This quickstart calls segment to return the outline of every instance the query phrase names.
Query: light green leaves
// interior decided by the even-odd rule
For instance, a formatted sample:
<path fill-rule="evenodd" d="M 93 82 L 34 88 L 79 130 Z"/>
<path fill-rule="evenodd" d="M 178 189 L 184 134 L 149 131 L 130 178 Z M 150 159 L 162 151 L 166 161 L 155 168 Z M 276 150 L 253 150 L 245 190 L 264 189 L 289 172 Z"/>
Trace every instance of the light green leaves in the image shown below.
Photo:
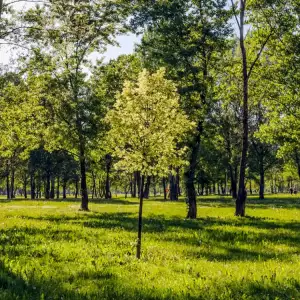
<path fill-rule="evenodd" d="M 164 175 L 169 173 L 170 166 L 180 166 L 186 162 L 182 159 L 185 150 L 180 144 L 186 133 L 194 127 L 194 123 L 190 122 L 184 113 L 179 109 L 179 97 L 177 93 L 175 84 L 171 81 L 165 79 L 165 69 L 160 69 L 157 73 L 151 74 L 145 70 L 139 74 L 138 83 L 126 82 L 122 93 L 118 95 L 114 109 L 109 112 L 107 116 L 107 121 L 111 124 L 111 129 L 108 135 L 115 156 L 121 159 L 116 163 L 116 168 L 131 171 L 139 171 L 145 175 Z"/>

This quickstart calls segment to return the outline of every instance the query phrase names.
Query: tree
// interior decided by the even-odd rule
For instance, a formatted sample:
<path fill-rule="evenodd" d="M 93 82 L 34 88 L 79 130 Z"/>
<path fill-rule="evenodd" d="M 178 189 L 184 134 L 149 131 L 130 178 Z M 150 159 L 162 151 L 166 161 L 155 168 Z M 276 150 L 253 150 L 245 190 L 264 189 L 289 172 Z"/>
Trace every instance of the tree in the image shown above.
<path fill-rule="evenodd" d="M 86 167 L 88 154 L 96 139 L 102 131 L 102 120 L 105 114 L 105 110 L 101 102 L 91 91 L 91 87 L 88 81 L 87 73 L 85 68 L 89 68 L 89 55 L 96 51 L 103 52 L 108 44 L 114 44 L 116 34 L 125 31 L 126 27 L 123 22 L 126 18 L 126 13 L 117 1 L 71 1 L 60 0 L 48 2 L 25 13 L 24 20 L 30 25 L 27 34 L 27 40 L 32 43 L 34 58 L 33 71 L 47 76 L 45 85 L 49 88 L 47 94 L 42 98 L 46 103 L 45 107 L 50 111 L 52 118 L 47 130 L 48 148 L 53 150 L 62 148 L 74 152 L 79 159 L 81 174 L 81 193 L 82 197 L 81 210 L 88 210 L 88 197 L 86 173 Z"/>
<path fill-rule="evenodd" d="M 169 166 L 179 166 L 185 163 L 182 158 L 185 148 L 178 148 L 179 142 L 181 142 L 187 132 L 192 128 L 193 124 L 179 108 L 179 97 L 177 93 L 175 84 L 165 78 L 165 69 L 160 69 L 159 71 L 151 75 L 145 69 L 139 76 L 137 83 L 131 82 L 126 82 L 122 93 L 117 97 L 117 101 L 113 110 L 108 113 L 107 119 L 111 127 L 109 134 L 114 151 L 114 155 L 119 160 L 115 166 L 118 169 L 128 171 L 132 173 L 136 171 L 140 172 L 141 176 L 140 183 L 140 195 L 139 218 L 137 250 L 137 258 L 140 258 L 141 252 L 142 218 L 145 178 L 153 175 L 166 176 L 169 172 Z"/>

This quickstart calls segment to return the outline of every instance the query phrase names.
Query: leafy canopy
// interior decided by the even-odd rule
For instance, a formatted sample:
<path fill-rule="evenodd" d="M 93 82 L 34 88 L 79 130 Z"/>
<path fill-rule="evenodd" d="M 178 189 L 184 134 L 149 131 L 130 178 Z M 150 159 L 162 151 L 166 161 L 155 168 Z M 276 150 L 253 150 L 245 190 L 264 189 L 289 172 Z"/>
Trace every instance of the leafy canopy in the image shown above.
<path fill-rule="evenodd" d="M 111 126 L 109 137 L 115 156 L 120 159 L 116 164 L 116 168 L 121 169 L 125 169 L 132 172 L 139 171 L 144 175 L 167 175 L 170 171 L 170 166 L 179 166 L 185 163 L 182 157 L 186 149 L 179 146 L 185 135 L 194 125 L 180 109 L 179 104 L 179 96 L 177 93 L 175 84 L 172 81 L 165 79 L 165 69 L 161 69 L 151 75 L 146 69 L 140 73 L 137 83 L 127 81 L 124 86 L 122 93 L 118 95 L 114 109 L 109 112 L 107 116 L 107 120 Z"/>

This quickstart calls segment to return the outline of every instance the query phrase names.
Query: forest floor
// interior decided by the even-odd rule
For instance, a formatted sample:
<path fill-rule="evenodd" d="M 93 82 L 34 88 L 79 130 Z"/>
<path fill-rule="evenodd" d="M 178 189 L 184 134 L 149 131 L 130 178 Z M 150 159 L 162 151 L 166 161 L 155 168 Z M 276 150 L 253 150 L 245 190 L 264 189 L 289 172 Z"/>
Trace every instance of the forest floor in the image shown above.
<path fill-rule="evenodd" d="M 136 199 L 117 199 L 109 201 L 95 201 L 90 204 L 91 212 L 78 212 L 79 203 L 74 200 L 64 201 L 25 201 L 19 200 L 8 202 L 3 199 L 0 203 L 0 299 L 40 299 L 133 299 L 245 299 L 300 299 L 300 199 L 296 196 L 279 196 L 269 197 L 262 201 L 249 199 L 246 210 L 248 217 L 244 218 L 234 217 L 234 204 L 233 200 L 216 197 L 206 197 L 199 199 L 198 220 L 185 220 L 186 206 L 185 202 L 165 202 L 161 200 L 146 200 L 144 208 L 144 233 L 142 243 L 142 260 L 136 261 L 135 255 L 138 203 Z"/>

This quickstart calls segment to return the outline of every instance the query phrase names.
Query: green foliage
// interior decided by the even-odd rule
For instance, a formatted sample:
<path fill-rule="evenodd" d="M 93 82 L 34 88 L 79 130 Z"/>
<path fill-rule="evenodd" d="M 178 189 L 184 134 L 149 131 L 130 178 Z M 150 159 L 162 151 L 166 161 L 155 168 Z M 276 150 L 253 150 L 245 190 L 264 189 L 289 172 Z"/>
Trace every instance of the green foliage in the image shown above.
<path fill-rule="evenodd" d="M 165 70 L 161 68 L 158 72 L 151 75 L 145 69 L 139 76 L 137 83 L 127 81 L 124 86 L 123 92 L 118 96 L 114 109 L 108 113 L 107 119 L 111 127 L 108 137 L 111 141 L 115 156 L 120 159 L 116 166 L 117 168 L 130 172 L 139 171 L 144 175 L 168 175 L 171 166 L 176 167 L 185 163 L 182 159 L 185 149 L 179 147 L 185 134 L 193 128 L 193 123 L 188 121 L 187 116 L 179 109 L 179 97 L 177 93 L 175 84 L 171 81 L 165 79 Z"/>

